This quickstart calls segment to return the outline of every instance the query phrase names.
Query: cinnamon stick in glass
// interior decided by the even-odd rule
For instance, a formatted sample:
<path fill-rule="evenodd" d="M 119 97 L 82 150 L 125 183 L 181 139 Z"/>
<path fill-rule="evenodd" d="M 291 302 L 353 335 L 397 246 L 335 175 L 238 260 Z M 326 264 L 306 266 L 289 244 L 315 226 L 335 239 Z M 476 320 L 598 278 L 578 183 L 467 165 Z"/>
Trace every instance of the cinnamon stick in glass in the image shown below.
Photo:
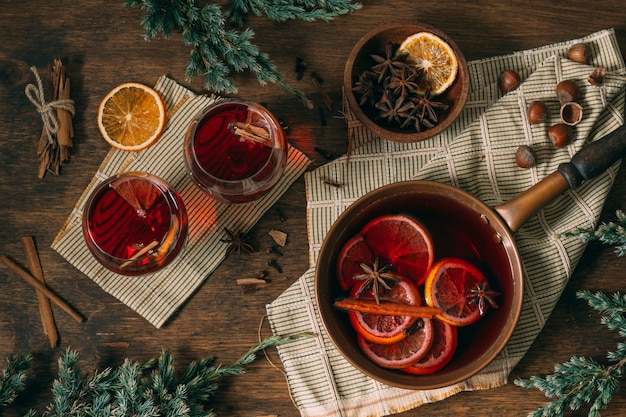
<path fill-rule="evenodd" d="M 60 298 L 45 285 L 6 256 L 0 256 L 0 261 L 2 262 L 20 277 L 36 289 L 42 292 L 53 302 L 78 322 L 82 323 L 85 319 L 64 301 Z"/>
<path fill-rule="evenodd" d="M 51 306 L 50 301 L 43 292 L 36 290 L 38 301 L 40 314 L 44 332 L 48 337 L 50 344 L 50 346 L 54 348 L 58 342 L 58 333 Z M 31 237 L 23 237 L 21 239 L 24 251 L 27 259 L 28 267 L 34 277 L 44 284 L 45 282 L 43 271 L 37 250 L 33 240 Z"/>

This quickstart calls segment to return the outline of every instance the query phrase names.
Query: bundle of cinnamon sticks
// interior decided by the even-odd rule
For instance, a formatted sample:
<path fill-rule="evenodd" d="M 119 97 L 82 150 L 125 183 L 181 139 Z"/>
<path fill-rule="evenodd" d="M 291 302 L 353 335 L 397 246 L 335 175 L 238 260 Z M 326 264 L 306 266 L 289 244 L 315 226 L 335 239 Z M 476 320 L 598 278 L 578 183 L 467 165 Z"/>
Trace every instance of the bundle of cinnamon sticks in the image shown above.
<path fill-rule="evenodd" d="M 48 170 L 55 175 L 59 175 L 61 165 L 65 162 L 69 160 L 70 153 L 70 149 L 73 145 L 73 139 L 74 135 L 72 121 L 72 115 L 68 110 L 61 108 L 56 108 L 56 116 L 58 124 L 58 130 L 52 142 L 50 140 L 45 126 L 43 127 L 41 136 L 39 142 L 37 153 L 40 157 L 40 162 L 38 170 L 38 178 L 43 178 Z M 50 80 L 52 92 L 50 101 L 65 100 L 70 98 L 70 82 L 61 60 L 55 59 L 53 64 L 49 70 Z"/>

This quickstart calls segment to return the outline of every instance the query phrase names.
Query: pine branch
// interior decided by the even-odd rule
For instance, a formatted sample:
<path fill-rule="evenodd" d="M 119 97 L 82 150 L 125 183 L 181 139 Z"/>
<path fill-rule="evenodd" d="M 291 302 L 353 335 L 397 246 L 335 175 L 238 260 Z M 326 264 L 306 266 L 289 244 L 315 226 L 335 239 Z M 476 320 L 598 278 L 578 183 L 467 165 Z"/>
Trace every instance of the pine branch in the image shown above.
<path fill-rule="evenodd" d="M 0 416 L 3 415 L 2 409 L 8 405 L 14 402 L 18 395 L 25 387 L 25 372 L 29 367 L 33 356 L 25 354 L 23 355 L 15 355 L 6 359 L 6 369 L 0 373 Z"/>
<path fill-rule="evenodd" d="M 260 51 L 251 41 L 254 36 L 253 30 L 249 28 L 241 30 L 248 13 L 266 17 L 278 22 L 293 19 L 299 19 L 304 21 L 329 20 L 358 9 L 362 6 L 349 0 L 233 0 L 225 15 L 218 4 L 208 4 L 203 7 L 199 6 L 197 0 L 126 0 L 126 7 L 139 7 L 147 13 L 141 22 L 145 30 L 145 38 L 149 40 L 161 34 L 165 38 L 169 38 L 173 32 L 181 32 L 184 44 L 191 47 L 185 75 L 188 80 L 198 75 L 203 75 L 205 88 L 219 94 L 230 94 L 238 92 L 232 74 L 248 70 L 254 74 L 261 85 L 272 83 L 281 89 L 297 96 L 307 107 L 312 108 L 312 103 L 301 90 L 290 85 L 286 82 L 267 54 Z M 229 27 L 226 22 L 230 22 L 236 27 Z"/>
<path fill-rule="evenodd" d="M 616 254 L 621 257 L 626 254 L 626 214 L 621 210 L 616 211 L 617 222 L 613 222 L 603 223 L 594 230 L 589 230 L 582 228 L 578 228 L 572 231 L 564 233 L 564 237 L 576 237 L 588 242 L 593 241 L 597 241 L 603 244 L 614 245 Z"/>
<path fill-rule="evenodd" d="M 245 370 L 243 366 L 252 362 L 261 350 L 311 336 L 308 332 L 285 337 L 271 336 L 254 346 L 232 365 L 224 366 L 214 364 L 214 358 L 209 357 L 196 362 L 191 362 L 181 376 L 177 376 L 174 360 L 168 350 L 162 350 L 157 361 L 149 360 L 145 362 L 126 360 L 118 368 L 108 368 L 91 376 L 82 373 L 78 363 L 78 352 L 68 349 L 58 361 L 58 378 L 53 382 L 51 390 L 53 399 L 42 416 L 53 417 L 215 417 L 211 407 L 211 400 L 217 393 L 221 379 L 226 376 L 243 374 Z M 24 389 L 24 371 L 29 367 L 31 356 L 24 355 L 7 359 L 7 369 L 0 374 L 0 417 L 4 408 L 14 401 L 19 391 Z M 26 417 L 37 417 L 38 413 L 32 409 Z"/>
<path fill-rule="evenodd" d="M 591 359 L 580 357 L 573 357 L 567 362 L 555 366 L 554 373 L 543 378 L 534 376 L 528 379 L 518 379 L 514 381 L 516 385 L 527 388 L 535 388 L 545 393 L 552 401 L 528 415 L 532 417 L 562 417 L 567 410 L 579 410 L 583 405 L 590 404 L 587 417 L 599 417 L 601 411 L 607 407 L 615 393 L 620 390 L 621 385 L 620 380 L 623 376 L 626 363 L 626 343 L 619 342 L 616 351 L 607 353 L 608 365 L 603 365 Z M 579 291 L 576 297 L 587 301 L 590 306 L 599 312 L 602 316 L 601 322 L 611 330 L 617 330 L 622 337 L 626 337 L 626 296 L 619 293 L 608 296 L 600 292 Z"/>

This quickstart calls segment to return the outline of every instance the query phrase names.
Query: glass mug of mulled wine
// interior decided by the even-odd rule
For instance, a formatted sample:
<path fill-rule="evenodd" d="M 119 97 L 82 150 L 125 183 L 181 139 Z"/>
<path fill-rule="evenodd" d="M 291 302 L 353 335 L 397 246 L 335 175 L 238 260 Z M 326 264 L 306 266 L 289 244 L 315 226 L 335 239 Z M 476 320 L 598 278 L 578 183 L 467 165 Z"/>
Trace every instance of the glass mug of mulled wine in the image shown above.
<path fill-rule="evenodd" d="M 181 196 L 164 181 L 156 176 L 142 172 L 127 172 L 112 177 L 102 182 L 90 195 L 85 206 L 82 225 L 84 238 L 89 249 L 96 259 L 109 270 L 122 275 L 134 276 L 148 274 L 159 270 L 172 262 L 184 245 L 187 235 L 187 214 Z"/>
<path fill-rule="evenodd" d="M 186 134 L 184 144 L 184 158 L 188 174 L 199 187 L 217 200 L 228 203 L 246 203 L 262 197 L 277 183 L 283 173 L 287 158 L 287 143 L 283 129 L 277 119 L 262 105 L 244 100 L 232 99 L 223 99 L 205 108 L 191 123 Z"/>

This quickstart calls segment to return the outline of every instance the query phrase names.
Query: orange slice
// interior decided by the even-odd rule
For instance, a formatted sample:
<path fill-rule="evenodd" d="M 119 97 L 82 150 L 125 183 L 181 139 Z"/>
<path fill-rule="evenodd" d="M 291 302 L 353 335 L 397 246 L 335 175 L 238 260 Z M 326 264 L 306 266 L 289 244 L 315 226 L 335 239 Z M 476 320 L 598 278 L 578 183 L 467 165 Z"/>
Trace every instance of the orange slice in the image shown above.
<path fill-rule="evenodd" d="M 456 78 L 458 70 L 458 61 L 455 53 L 449 44 L 438 36 L 428 32 L 419 32 L 408 37 L 403 41 L 398 51 L 409 55 L 408 61 L 416 66 L 423 72 L 423 78 L 420 85 L 422 92 L 429 91 L 431 96 L 435 96 L 442 93 L 450 87 Z"/>
<path fill-rule="evenodd" d="M 464 326 L 472 324 L 479 320 L 482 315 L 478 303 L 472 302 L 470 295 L 484 283 L 486 279 L 482 272 L 474 265 L 462 259 L 454 258 L 444 258 L 435 263 L 429 272 L 425 282 L 424 295 L 427 305 L 442 309 L 442 313 L 436 317 L 455 326 Z"/>
<path fill-rule="evenodd" d="M 417 319 L 421 321 L 419 326 L 416 326 L 404 339 L 392 344 L 378 344 L 367 341 L 362 335 L 357 334 L 357 343 L 367 357 L 375 363 L 382 367 L 394 369 L 405 369 L 423 358 L 428 352 L 433 343 L 433 320 L 429 319 Z"/>
<path fill-rule="evenodd" d="M 146 214 L 155 202 L 162 194 L 158 188 L 147 179 L 130 177 L 128 178 L 123 177 L 111 183 L 111 187 L 127 202 L 132 206 L 141 217 L 145 217 Z"/>
<path fill-rule="evenodd" d="M 393 316 L 387 315 L 369 314 L 353 311 L 348 311 L 349 318 L 352 325 L 356 332 L 368 341 L 377 344 L 390 344 L 395 343 L 403 339 L 407 336 L 407 330 L 417 319 L 407 316 Z M 398 276 L 398 280 L 388 289 L 382 288 L 381 299 L 406 304 L 417 305 L 421 305 L 421 295 L 417 287 L 409 280 Z M 371 290 L 362 291 L 362 287 L 367 284 L 364 281 L 353 286 L 350 294 L 350 298 L 375 299 Z"/>
<path fill-rule="evenodd" d="M 104 139 L 113 147 L 128 151 L 138 151 L 146 148 L 156 142 L 164 128 L 166 120 L 166 110 L 164 101 L 155 90 L 140 83 L 124 83 L 116 87 L 106 95 L 100 104 L 98 111 L 98 127 Z"/>

